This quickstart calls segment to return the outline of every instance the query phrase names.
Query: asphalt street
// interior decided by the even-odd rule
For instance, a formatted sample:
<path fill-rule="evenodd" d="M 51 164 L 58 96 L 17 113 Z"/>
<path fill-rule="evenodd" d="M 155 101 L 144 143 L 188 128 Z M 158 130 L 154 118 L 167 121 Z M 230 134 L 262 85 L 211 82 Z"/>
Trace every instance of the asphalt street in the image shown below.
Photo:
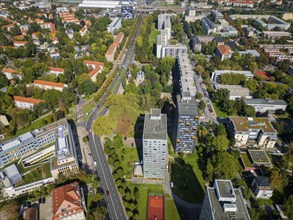
<path fill-rule="evenodd" d="M 91 132 L 91 129 L 93 122 L 97 116 L 106 114 L 107 110 L 103 105 L 104 102 L 108 95 L 108 92 L 105 93 L 100 100 L 96 105 L 92 112 L 90 117 L 86 123 L 86 128 L 89 134 L 89 143 L 93 159 L 96 163 L 97 175 L 100 181 L 100 186 L 104 192 L 104 196 L 107 206 L 108 214 L 110 219 L 115 220 L 122 220 L 127 219 L 125 210 L 122 203 L 120 196 L 114 181 L 112 177 L 112 173 L 110 169 L 105 155 L 102 146 L 101 142 L 100 137 Z M 135 40 L 139 32 L 139 28 L 137 28 L 134 33 L 130 41 L 130 43 L 123 62 L 120 67 L 119 72 L 114 79 L 112 83 L 109 87 L 108 91 L 112 91 L 117 82 L 118 84 L 115 89 L 114 94 L 117 94 L 119 86 L 121 85 L 123 78 L 127 71 L 125 71 L 131 63 L 133 59 L 135 52 Z M 139 23 L 137 27 L 141 27 L 141 22 Z M 106 193 L 108 190 L 109 194 Z"/>

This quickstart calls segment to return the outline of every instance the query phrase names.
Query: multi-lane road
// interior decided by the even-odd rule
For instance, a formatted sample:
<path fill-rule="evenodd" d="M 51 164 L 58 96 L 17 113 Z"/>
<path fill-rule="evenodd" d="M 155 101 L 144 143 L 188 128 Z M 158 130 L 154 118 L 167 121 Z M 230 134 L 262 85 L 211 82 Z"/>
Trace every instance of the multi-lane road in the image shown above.
<path fill-rule="evenodd" d="M 96 169 L 98 177 L 100 180 L 100 185 L 104 193 L 104 197 L 107 205 L 108 215 L 111 220 L 122 220 L 126 219 L 126 213 L 116 186 L 114 181 L 112 177 L 112 173 L 110 169 L 105 155 L 103 149 L 101 142 L 100 137 L 91 132 L 91 129 L 93 122 L 97 116 L 106 114 L 107 110 L 103 105 L 104 102 L 108 95 L 108 92 L 105 93 L 100 100 L 96 105 L 91 114 L 85 125 L 87 130 L 89 134 L 89 143 L 93 159 L 95 162 Z M 141 24 L 142 18 L 137 21 L 139 22 L 130 41 L 130 43 L 118 73 L 109 87 L 107 91 L 112 91 L 115 86 L 114 94 L 117 94 L 119 86 L 121 85 L 123 78 L 126 73 L 125 69 L 130 65 L 133 59 L 135 52 L 135 40 L 138 35 Z"/>

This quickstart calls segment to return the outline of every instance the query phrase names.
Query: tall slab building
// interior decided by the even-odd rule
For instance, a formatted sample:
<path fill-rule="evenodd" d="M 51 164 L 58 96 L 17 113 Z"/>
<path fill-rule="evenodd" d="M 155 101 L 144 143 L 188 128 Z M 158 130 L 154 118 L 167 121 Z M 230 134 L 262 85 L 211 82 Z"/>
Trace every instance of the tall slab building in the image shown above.
<path fill-rule="evenodd" d="M 160 109 L 151 109 L 151 113 L 146 113 L 145 117 L 143 135 L 143 170 L 144 178 L 148 179 L 161 180 L 165 180 L 166 176 L 167 168 L 168 150 L 167 137 L 167 114 L 162 114 Z"/>

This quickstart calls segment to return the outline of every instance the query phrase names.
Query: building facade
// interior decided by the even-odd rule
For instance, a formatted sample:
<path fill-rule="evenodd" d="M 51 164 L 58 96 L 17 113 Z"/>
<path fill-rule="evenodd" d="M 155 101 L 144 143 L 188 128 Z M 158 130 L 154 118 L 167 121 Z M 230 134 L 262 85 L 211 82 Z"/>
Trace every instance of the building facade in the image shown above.
<path fill-rule="evenodd" d="M 146 113 L 145 117 L 143 135 L 143 170 L 144 178 L 149 179 L 160 179 L 165 180 L 167 171 L 168 158 L 167 123 L 167 114 L 162 114 L 160 109 L 151 109 L 151 113 Z"/>
<path fill-rule="evenodd" d="M 18 96 L 14 96 L 13 99 L 14 97 L 14 102 L 16 107 L 23 109 L 28 109 L 32 110 L 36 104 L 38 104 L 42 102 L 44 102 L 44 100 L 42 100 L 31 98 L 24 97 Z"/>
<path fill-rule="evenodd" d="M 34 84 L 33 82 L 34 87 L 36 87 L 46 90 L 50 89 L 54 89 L 59 91 L 61 92 L 66 88 L 68 87 L 67 84 L 61 83 L 52 82 L 48 81 L 40 80 L 34 80 Z"/>
<path fill-rule="evenodd" d="M 214 34 L 216 32 L 216 28 L 214 24 L 206 17 L 205 17 L 201 19 L 201 24 L 205 31 L 207 35 Z"/>
<path fill-rule="evenodd" d="M 265 112 L 274 113 L 278 110 L 280 110 L 285 111 L 287 107 L 287 102 L 283 101 L 285 100 L 276 99 L 278 100 L 268 99 L 244 99 L 244 102 L 248 105 L 254 107 L 255 111 L 258 112 L 264 113 Z"/>
<path fill-rule="evenodd" d="M 108 31 L 109 32 L 113 34 L 115 32 L 119 29 L 120 29 L 122 25 L 121 22 L 121 18 L 117 18 L 119 17 L 113 19 L 113 20 L 109 25 L 107 29 Z"/>
<path fill-rule="evenodd" d="M 273 190 L 269 182 L 269 180 L 267 177 L 261 176 L 258 176 L 254 177 L 251 187 L 252 190 L 256 198 L 263 199 L 268 199 L 272 197 L 273 195 Z"/>
<path fill-rule="evenodd" d="M 218 82 L 219 76 L 223 74 L 227 74 L 231 73 L 236 74 L 240 74 L 245 75 L 246 79 L 251 79 L 255 76 L 254 75 L 251 71 L 246 71 L 230 70 L 215 70 L 212 74 L 211 80 L 215 82 Z"/>
<path fill-rule="evenodd" d="M 197 91 L 194 80 L 195 76 L 193 69 L 187 54 L 180 54 L 178 57 L 178 74 L 175 80 L 175 90 L 177 90 L 176 100 L 177 108 L 177 122 L 178 120 L 177 128 L 177 132 L 175 152 L 179 152 L 190 153 L 194 151 L 196 140 L 198 121 L 199 117 L 198 106 L 196 100 L 196 91 Z"/>
<path fill-rule="evenodd" d="M 234 138 L 236 142 L 234 146 L 241 148 L 247 148 L 248 144 L 256 145 L 261 148 L 266 149 L 273 149 L 278 138 L 278 134 L 271 124 L 268 118 L 238 117 L 234 117 L 230 117 L 230 121 L 228 125 L 229 135 Z"/>

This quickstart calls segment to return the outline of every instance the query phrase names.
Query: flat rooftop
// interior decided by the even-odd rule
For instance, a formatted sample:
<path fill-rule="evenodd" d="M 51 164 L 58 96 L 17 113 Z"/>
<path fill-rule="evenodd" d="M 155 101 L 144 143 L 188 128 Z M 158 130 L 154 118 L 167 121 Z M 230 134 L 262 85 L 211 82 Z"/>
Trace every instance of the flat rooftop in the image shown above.
<path fill-rule="evenodd" d="M 240 155 L 240 157 L 244 167 L 253 167 L 253 165 L 250 160 L 248 154 L 247 156 L 247 152 L 241 152 Z"/>
<path fill-rule="evenodd" d="M 253 163 L 264 164 L 271 164 L 271 162 L 269 158 L 264 150 L 248 150 L 248 152 L 251 158 Z"/>
<path fill-rule="evenodd" d="M 287 106 L 287 102 L 283 100 L 277 99 L 244 99 L 244 102 L 249 105 L 251 104 L 252 105 L 260 104 L 263 105 L 283 105 Z"/>
<path fill-rule="evenodd" d="M 250 96 L 250 91 L 249 89 L 244 87 L 240 85 L 228 85 L 219 84 L 215 85 L 216 89 L 228 89 L 230 92 L 230 96 L 244 96 L 242 97 Z"/>
<path fill-rule="evenodd" d="M 230 220 L 228 219 L 243 220 L 250 220 L 250 218 L 246 207 L 242 197 L 241 191 L 238 189 L 234 189 L 235 194 L 236 198 L 236 202 L 231 204 L 235 204 L 237 208 L 237 211 L 232 213 L 231 212 L 224 212 L 224 209 L 221 202 L 219 202 L 216 194 L 216 190 L 212 187 L 208 187 L 207 191 L 209 198 L 211 206 L 211 211 L 214 218 L 212 219 Z M 233 214 L 234 219 L 233 217 L 232 219 L 231 214 Z"/>
<path fill-rule="evenodd" d="M 233 192 L 234 191 L 233 188 L 232 182 L 229 180 L 215 180 L 216 185 L 217 184 L 219 191 L 219 193 L 221 197 L 225 197 L 229 198 L 234 197 Z"/>
<path fill-rule="evenodd" d="M 247 131 L 253 129 L 261 129 L 265 132 L 273 132 L 277 133 L 269 121 L 269 118 L 263 118 L 265 117 L 260 118 L 252 117 L 241 117 L 231 116 L 230 119 L 233 123 L 234 127 L 236 131 Z"/>
<path fill-rule="evenodd" d="M 166 114 L 162 114 L 160 109 L 151 109 L 151 113 L 146 113 L 145 116 L 144 127 L 143 134 L 143 138 L 146 139 L 152 139 L 167 140 L 167 116 Z"/>

